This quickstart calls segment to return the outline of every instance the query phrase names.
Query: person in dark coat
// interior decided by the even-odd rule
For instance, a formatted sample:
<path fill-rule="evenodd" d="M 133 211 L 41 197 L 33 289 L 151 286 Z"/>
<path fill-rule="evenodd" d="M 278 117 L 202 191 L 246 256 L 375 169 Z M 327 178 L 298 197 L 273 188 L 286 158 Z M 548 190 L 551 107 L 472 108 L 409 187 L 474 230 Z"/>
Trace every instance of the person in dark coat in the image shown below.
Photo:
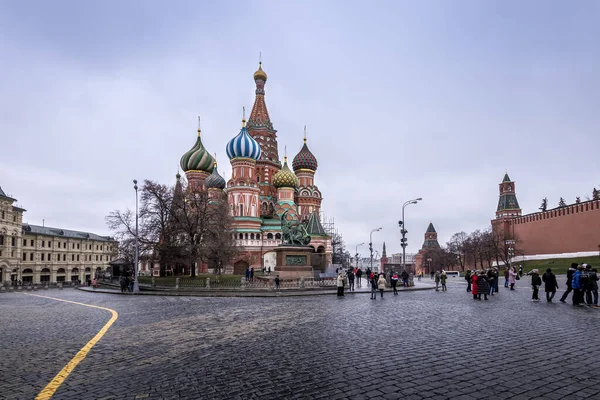
<path fill-rule="evenodd" d="M 566 303 L 566 299 L 570 292 L 573 290 L 572 285 L 572 278 L 577 269 L 578 265 L 578 263 L 572 263 L 570 268 L 568 269 L 567 274 L 567 279 L 566 286 L 567 284 L 567 289 L 563 294 L 560 300 L 561 302 Z"/>
<path fill-rule="evenodd" d="M 490 290 L 490 288 L 489 284 L 487 280 L 487 277 L 484 271 L 480 271 L 480 272 L 477 277 L 477 299 L 481 301 L 481 297 L 482 293 L 484 296 L 484 300 L 488 300 L 488 294 Z"/>
<path fill-rule="evenodd" d="M 550 268 L 548 268 L 542 277 L 542 281 L 544 282 L 547 302 L 552 302 L 553 297 L 555 296 L 556 290 L 558 287 L 556 276 L 552 272 Z"/>
<path fill-rule="evenodd" d="M 467 288 L 467 292 L 471 292 L 471 271 L 469 270 L 467 270 L 465 276 L 465 280 L 466 280 L 468 285 Z"/>
<path fill-rule="evenodd" d="M 538 295 L 539 293 L 539 286 L 541 286 L 542 282 L 542 280 L 539 275 L 539 270 L 535 269 L 530 272 L 531 278 L 531 284 L 533 289 L 532 300 L 534 301 L 538 301 L 540 300 Z"/>

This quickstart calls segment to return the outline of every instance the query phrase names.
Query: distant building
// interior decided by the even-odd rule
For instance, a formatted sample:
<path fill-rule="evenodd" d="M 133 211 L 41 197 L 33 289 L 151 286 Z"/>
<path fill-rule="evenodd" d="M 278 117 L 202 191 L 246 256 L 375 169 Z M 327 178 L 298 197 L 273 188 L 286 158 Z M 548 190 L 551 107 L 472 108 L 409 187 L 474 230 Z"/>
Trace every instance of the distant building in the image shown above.
<path fill-rule="evenodd" d="M 77 281 L 84 282 L 104 272 L 108 265 L 116 256 L 118 243 L 108 236 L 100 236 L 92 233 L 27 224 L 23 224 L 23 215 L 24 209 L 13 205 L 17 201 L 8 196 L 0 189 L 0 283 L 5 285 L 20 281 L 26 283 L 38 284 Z"/>

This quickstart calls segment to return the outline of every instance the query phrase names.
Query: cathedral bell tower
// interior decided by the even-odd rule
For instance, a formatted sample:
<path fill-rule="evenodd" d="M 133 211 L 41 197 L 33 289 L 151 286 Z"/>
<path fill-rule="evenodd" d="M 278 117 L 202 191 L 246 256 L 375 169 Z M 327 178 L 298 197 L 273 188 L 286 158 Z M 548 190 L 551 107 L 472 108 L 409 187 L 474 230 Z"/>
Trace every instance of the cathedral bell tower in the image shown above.
<path fill-rule="evenodd" d="M 282 167 L 278 154 L 277 132 L 273 127 L 267 108 L 265 100 L 265 86 L 267 79 L 267 75 L 262 68 L 262 62 L 259 62 L 258 70 L 254 74 L 254 79 L 256 87 L 255 94 L 255 101 L 248 120 L 247 129 L 249 134 L 259 145 L 261 149 L 261 154 L 256 163 L 256 175 L 260 192 L 260 200 L 261 204 L 260 213 L 260 217 L 268 217 L 272 216 L 275 206 L 278 200 L 277 195 L 277 189 L 273 184 L 273 179 L 275 175 Z"/>

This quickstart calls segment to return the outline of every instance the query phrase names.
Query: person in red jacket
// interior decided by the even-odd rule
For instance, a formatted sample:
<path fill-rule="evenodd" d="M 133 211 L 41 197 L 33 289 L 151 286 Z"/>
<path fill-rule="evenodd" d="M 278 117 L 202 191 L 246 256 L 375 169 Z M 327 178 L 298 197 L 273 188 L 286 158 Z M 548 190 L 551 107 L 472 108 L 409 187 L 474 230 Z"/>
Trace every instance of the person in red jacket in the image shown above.
<path fill-rule="evenodd" d="M 478 294 L 477 281 L 478 277 L 477 275 L 477 271 L 474 271 L 473 270 L 471 278 L 472 282 L 471 288 L 472 286 L 472 291 L 473 299 L 476 300 L 478 299 Z"/>

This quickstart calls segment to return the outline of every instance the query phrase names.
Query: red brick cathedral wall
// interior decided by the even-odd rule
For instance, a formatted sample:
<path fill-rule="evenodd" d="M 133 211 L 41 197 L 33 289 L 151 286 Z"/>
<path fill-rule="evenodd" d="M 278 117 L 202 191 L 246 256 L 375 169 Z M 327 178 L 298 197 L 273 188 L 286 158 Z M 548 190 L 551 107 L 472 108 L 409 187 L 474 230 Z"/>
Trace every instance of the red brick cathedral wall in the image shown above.
<path fill-rule="evenodd" d="M 600 200 L 593 200 L 560 208 L 519 217 L 511 220 L 508 225 L 509 232 L 505 232 L 507 236 L 512 236 L 513 232 L 517 240 L 516 248 L 526 255 L 569 253 L 576 252 L 597 251 L 600 244 Z"/>

